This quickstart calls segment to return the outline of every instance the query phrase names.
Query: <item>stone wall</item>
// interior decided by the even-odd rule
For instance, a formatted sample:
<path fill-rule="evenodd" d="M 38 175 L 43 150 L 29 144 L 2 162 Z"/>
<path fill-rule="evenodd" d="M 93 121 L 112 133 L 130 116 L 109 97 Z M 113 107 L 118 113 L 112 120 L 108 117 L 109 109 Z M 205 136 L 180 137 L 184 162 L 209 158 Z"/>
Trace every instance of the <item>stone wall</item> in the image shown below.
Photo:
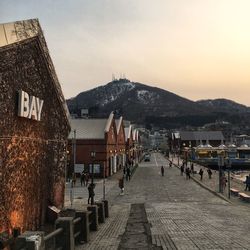
<path fill-rule="evenodd" d="M 64 196 L 65 171 L 67 138 L 69 131 L 69 124 L 66 118 L 65 111 L 58 95 L 53 79 L 53 72 L 50 68 L 40 41 L 38 37 L 27 39 L 27 40 L 0 48 L 0 164 L 0 232 L 4 230 L 10 230 L 14 227 L 19 227 L 23 230 L 32 230 L 36 229 L 44 222 L 46 207 L 50 203 L 62 208 Z M 37 121 L 17 116 L 17 90 L 22 90 L 45 101 L 42 110 L 41 121 Z"/>

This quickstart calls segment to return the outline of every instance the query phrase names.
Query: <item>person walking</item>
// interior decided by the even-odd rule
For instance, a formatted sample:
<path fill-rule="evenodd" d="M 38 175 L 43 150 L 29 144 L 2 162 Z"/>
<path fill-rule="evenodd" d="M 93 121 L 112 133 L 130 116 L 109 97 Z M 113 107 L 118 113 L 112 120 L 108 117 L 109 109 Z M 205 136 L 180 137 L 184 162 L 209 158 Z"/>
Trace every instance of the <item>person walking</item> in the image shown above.
<path fill-rule="evenodd" d="M 181 174 L 181 176 L 183 176 L 184 170 L 184 165 L 182 164 L 180 168 Z"/>
<path fill-rule="evenodd" d="M 131 174 L 130 167 L 128 167 L 126 171 L 126 180 L 129 180 L 130 182 Z"/>
<path fill-rule="evenodd" d="M 161 166 L 161 175 L 164 176 L 164 168 L 165 167 Z"/>
<path fill-rule="evenodd" d="M 169 168 L 173 167 L 172 166 L 172 161 L 170 161 L 169 164 Z"/>
<path fill-rule="evenodd" d="M 94 199 L 95 193 L 94 192 L 95 184 L 90 183 L 88 187 L 88 196 L 89 194 L 88 199 L 88 205 L 90 203 L 90 199 L 91 201 L 91 205 L 94 205 L 92 203 L 94 203 Z"/>
<path fill-rule="evenodd" d="M 245 191 L 247 191 L 248 187 L 248 182 L 249 176 L 246 176 L 246 178 L 244 182 L 245 184 Z"/>
<path fill-rule="evenodd" d="M 191 167 L 191 172 L 193 175 L 194 177 L 194 164 L 192 162 Z"/>
<path fill-rule="evenodd" d="M 125 194 L 124 193 L 124 179 L 122 176 L 119 180 L 120 196 L 121 195 Z"/>
<path fill-rule="evenodd" d="M 250 191 L 250 173 L 249 176 L 246 176 L 246 186 L 245 191 Z"/>
<path fill-rule="evenodd" d="M 191 171 L 189 167 L 187 167 L 186 170 L 186 179 L 190 179 L 190 175 Z"/>
<path fill-rule="evenodd" d="M 127 175 L 126 174 L 126 165 L 123 169 L 123 176 Z"/>
<path fill-rule="evenodd" d="M 202 167 L 199 172 L 200 178 L 201 182 L 203 178 L 203 172 Z"/>
<path fill-rule="evenodd" d="M 76 173 L 73 172 L 72 175 L 72 182 L 73 188 L 76 184 Z"/>
<path fill-rule="evenodd" d="M 80 177 L 81 187 L 83 183 L 84 187 L 86 183 L 85 182 L 85 178 L 86 176 L 84 171 L 83 170 Z"/>
<path fill-rule="evenodd" d="M 86 186 L 88 186 L 89 178 L 89 173 L 86 173 L 85 176 L 85 182 Z"/>
<path fill-rule="evenodd" d="M 221 182 L 222 192 L 223 193 L 226 187 L 227 180 L 224 174 L 223 175 L 221 178 Z"/>
<path fill-rule="evenodd" d="M 208 169 L 207 171 L 209 178 L 210 180 L 212 176 L 212 173 L 211 169 Z"/>

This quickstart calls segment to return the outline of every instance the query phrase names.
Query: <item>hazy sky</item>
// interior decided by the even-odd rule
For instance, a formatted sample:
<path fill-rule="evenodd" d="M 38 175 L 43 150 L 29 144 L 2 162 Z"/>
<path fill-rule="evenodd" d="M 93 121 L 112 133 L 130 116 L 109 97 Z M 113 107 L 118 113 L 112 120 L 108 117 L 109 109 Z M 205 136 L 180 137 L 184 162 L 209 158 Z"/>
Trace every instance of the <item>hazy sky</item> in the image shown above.
<path fill-rule="evenodd" d="M 54 64 L 66 98 L 72 97 L 81 92 L 111 81 L 112 73 L 119 77 L 122 72 L 131 80 L 159 87 L 193 100 L 224 97 L 250 106 L 250 0 L 66 0 L 0 0 L 0 23 L 33 18 L 38 18 L 43 29 Z"/>

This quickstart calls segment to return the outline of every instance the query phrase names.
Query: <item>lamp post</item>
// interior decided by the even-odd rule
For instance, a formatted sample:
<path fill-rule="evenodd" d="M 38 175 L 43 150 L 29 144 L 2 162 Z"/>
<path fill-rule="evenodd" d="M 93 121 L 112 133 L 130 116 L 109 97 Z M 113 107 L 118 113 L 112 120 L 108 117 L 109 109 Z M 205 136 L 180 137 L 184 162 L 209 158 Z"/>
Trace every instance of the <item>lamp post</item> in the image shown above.
<path fill-rule="evenodd" d="M 73 170 L 71 183 L 70 194 L 70 199 L 71 207 L 73 206 L 74 198 L 74 193 L 75 177 L 75 172 L 76 156 L 76 131 L 75 128 L 73 132 L 74 134 L 74 138 L 73 136 L 72 141 L 73 157 Z"/>
<path fill-rule="evenodd" d="M 230 177 L 231 163 L 231 158 L 228 158 L 227 164 L 228 176 L 228 198 L 230 199 L 231 194 L 230 193 Z"/>
<path fill-rule="evenodd" d="M 95 189 L 94 180 L 94 161 L 96 154 L 96 152 L 94 151 L 91 152 L 92 165 L 92 169 L 91 173 L 92 171 L 91 186 L 92 190 L 91 201 L 91 205 L 94 205 L 94 187 Z"/>
<path fill-rule="evenodd" d="M 219 155 L 218 158 L 218 162 L 219 178 L 219 192 L 221 193 L 223 192 L 222 187 L 222 181 L 221 183 L 222 177 L 222 168 L 224 165 L 224 159 L 223 155 Z"/>
<path fill-rule="evenodd" d="M 106 197 L 105 196 L 106 191 L 105 188 L 106 188 L 105 185 L 106 171 L 106 167 L 105 169 L 106 162 L 104 162 L 103 165 L 103 199 L 104 201 Z"/>

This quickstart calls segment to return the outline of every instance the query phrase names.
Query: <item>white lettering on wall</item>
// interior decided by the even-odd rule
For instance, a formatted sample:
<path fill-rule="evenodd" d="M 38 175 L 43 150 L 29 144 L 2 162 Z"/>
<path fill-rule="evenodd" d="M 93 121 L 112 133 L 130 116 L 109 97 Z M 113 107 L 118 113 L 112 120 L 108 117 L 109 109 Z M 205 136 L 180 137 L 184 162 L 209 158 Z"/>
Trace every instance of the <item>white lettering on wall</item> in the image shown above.
<path fill-rule="evenodd" d="M 35 120 L 40 121 L 41 119 L 41 114 L 44 101 L 34 96 L 29 96 L 25 91 L 19 90 L 18 92 L 19 96 L 18 101 L 18 116 L 24 117 L 26 118 Z"/>

